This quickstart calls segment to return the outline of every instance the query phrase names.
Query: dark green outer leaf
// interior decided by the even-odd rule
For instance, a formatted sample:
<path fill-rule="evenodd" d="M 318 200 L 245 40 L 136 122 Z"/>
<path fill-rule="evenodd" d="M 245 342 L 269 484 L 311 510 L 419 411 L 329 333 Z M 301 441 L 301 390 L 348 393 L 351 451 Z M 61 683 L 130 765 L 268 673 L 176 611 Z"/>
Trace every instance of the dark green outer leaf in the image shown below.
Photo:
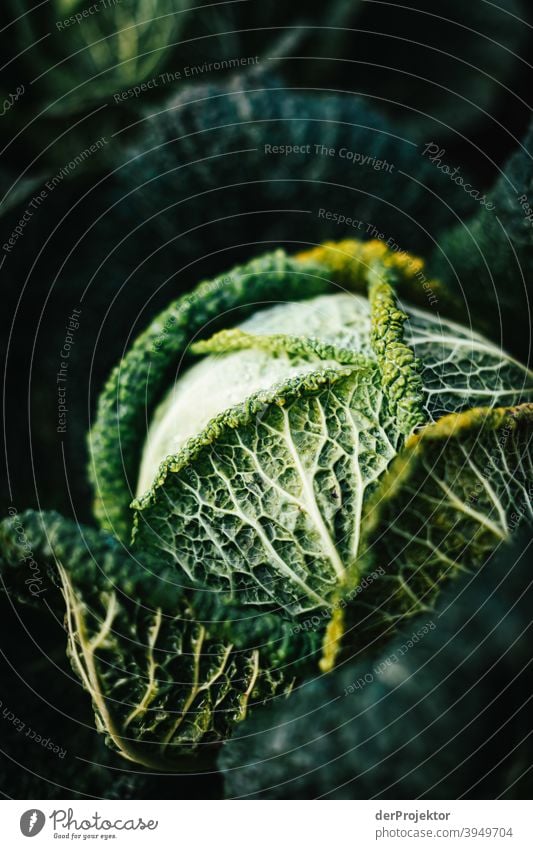
<path fill-rule="evenodd" d="M 128 540 L 131 530 L 129 507 L 136 485 L 142 447 L 146 431 L 146 417 L 172 381 L 172 374 L 191 341 L 202 335 L 211 336 L 212 332 L 231 322 L 230 316 L 244 318 L 264 303 L 307 298 L 327 291 L 329 285 L 323 267 L 309 263 L 305 265 L 289 258 L 281 250 L 255 260 L 211 281 L 202 283 L 190 294 L 178 300 L 152 322 L 151 326 L 137 339 L 132 349 L 112 374 L 99 400 L 97 419 L 89 438 L 91 458 L 90 473 L 96 493 L 95 513 L 102 526 Z"/>
<path fill-rule="evenodd" d="M 325 798 L 346 799 L 384 799 L 531 798 L 533 784 L 530 765 L 532 760 L 531 711 L 533 680 L 531 673 L 531 528 L 523 528 L 514 541 L 497 547 L 484 568 L 475 575 L 464 575 L 444 592 L 435 610 L 410 620 L 397 636 L 369 656 L 352 658 L 335 671 L 307 682 L 287 699 L 257 710 L 236 731 L 233 739 L 224 745 L 219 758 L 228 798 L 295 799 Z"/>
<path fill-rule="evenodd" d="M 39 568 L 39 591 L 48 591 L 51 582 L 61 590 L 66 607 L 68 651 L 73 667 L 92 700 L 98 729 L 104 733 L 110 746 L 131 761 L 149 767 L 184 770 L 211 762 L 218 743 L 228 736 L 235 722 L 245 718 L 249 705 L 290 687 L 299 665 L 312 659 L 312 640 L 289 640 L 289 630 L 273 615 L 250 622 L 235 609 L 226 609 L 214 599 L 205 608 L 210 618 L 201 622 L 193 612 L 194 597 L 185 595 L 169 576 L 155 574 L 113 537 L 77 525 L 54 514 L 36 514 L 30 511 L 0 522 L 0 563 L 3 588 L 27 601 L 41 602 L 35 591 L 36 563 Z M 59 608 L 59 592 L 51 605 Z M 26 582 L 28 571 L 34 581 Z"/>

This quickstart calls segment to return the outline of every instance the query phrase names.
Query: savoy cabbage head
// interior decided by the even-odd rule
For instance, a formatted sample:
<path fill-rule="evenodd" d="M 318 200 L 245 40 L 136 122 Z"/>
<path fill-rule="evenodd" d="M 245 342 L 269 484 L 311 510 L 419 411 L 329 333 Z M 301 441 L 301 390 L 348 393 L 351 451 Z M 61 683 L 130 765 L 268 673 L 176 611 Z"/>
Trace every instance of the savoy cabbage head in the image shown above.
<path fill-rule="evenodd" d="M 422 261 L 374 242 L 345 241 L 316 247 L 292 256 L 278 249 L 203 284 L 168 307 L 136 341 L 111 376 L 103 392 L 89 441 L 96 516 L 103 530 L 81 529 L 54 514 L 14 516 L 0 526 L 4 581 L 20 596 L 31 596 L 21 568 L 26 546 L 48 563 L 50 578 L 60 587 L 66 610 L 69 657 L 92 700 L 98 725 L 110 744 L 129 760 L 149 767 L 180 770 L 210 763 L 220 744 L 255 706 L 284 694 L 318 669 L 327 673 L 347 658 L 372 650 L 415 615 L 431 609 L 444 582 L 465 570 L 480 566 L 520 521 L 532 519 L 530 435 L 533 412 L 533 374 L 485 338 L 442 315 L 457 312 L 457 305 L 438 281 L 428 278 Z"/>

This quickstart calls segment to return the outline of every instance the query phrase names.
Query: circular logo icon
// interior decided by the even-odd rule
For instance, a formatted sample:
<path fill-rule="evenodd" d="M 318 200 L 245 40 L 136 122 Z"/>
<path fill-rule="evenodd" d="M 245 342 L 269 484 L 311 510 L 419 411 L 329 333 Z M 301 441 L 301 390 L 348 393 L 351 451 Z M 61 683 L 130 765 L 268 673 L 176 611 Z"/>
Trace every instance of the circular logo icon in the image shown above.
<path fill-rule="evenodd" d="M 44 813 L 37 809 L 30 809 L 23 813 L 20 819 L 20 828 L 23 835 L 27 837 L 33 837 L 40 833 L 45 824 L 46 819 Z"/>

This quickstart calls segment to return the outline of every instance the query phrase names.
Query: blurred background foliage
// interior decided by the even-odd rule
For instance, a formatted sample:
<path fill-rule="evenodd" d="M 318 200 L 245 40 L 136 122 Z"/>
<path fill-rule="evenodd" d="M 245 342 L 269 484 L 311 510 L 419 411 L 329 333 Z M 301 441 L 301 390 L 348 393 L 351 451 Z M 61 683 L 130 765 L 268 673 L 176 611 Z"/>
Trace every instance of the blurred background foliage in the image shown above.
<path fill-rule="evenodd" d="M 251 0 L 205 3 L 188 0 L 45 0 L 5 0 L 0 28 L 1 83 L 0 226 L 2 297 L 0 320 L 4 373 L 4 429 L 6 466 L 1 485 L 1 506 L 52 508 L 85 522 L 91 521 L 91 493 L 88 486 L 86 435 L 102 383 L 131 341 L 164 305 L 200 280 L 281 243 L 289 250 L 328 239 L 381 237 L 427 258 L 433 270 L 457 291 L 469 320 L 525 360 L 529 356 L 530 298 L 533 269 L 533 236 L 516 198 L 533 195 L 532 138 L 526 135 L 531 114 L 533 10 L 526 0 L 412 1 L 408 4 L 378 0 L 335 0 L 328 4 L 268 4 Z M 84 740 L 89 766 L 69 755 L 64 762 L 4 729 L 8 743 L 0 777 L 5 794 L 22 798 L 60 795 L 54 783 L 88 795 L 158 797 L 221 795 L 220 775 L 189 780 L 133 773 L 103 747 L 92 727 L 91 712 L 80 689 L 63 687 L 68 670 L 60 624 L 50 630 L 45 612 L 23 610 L 0 598 L 3 653 L 1 700 L 26 705 L 23 721 L 65 741 Z M 265 154 L 264 145 L 315 144 L 357 151 L 393 167 L 381 169 L 352 165 L 337 156 Z M 81 309 L 68 369 L 66 434 L 57 434 L 57 375 L 69 315 Z M 422 151 L 429 142 L 439 146 L 443 162 L 495 201 L 496 215 L 488 213 Z M 361 229 L 343 227 L 318 215 L 325 208 L 362 222 Z"/>

